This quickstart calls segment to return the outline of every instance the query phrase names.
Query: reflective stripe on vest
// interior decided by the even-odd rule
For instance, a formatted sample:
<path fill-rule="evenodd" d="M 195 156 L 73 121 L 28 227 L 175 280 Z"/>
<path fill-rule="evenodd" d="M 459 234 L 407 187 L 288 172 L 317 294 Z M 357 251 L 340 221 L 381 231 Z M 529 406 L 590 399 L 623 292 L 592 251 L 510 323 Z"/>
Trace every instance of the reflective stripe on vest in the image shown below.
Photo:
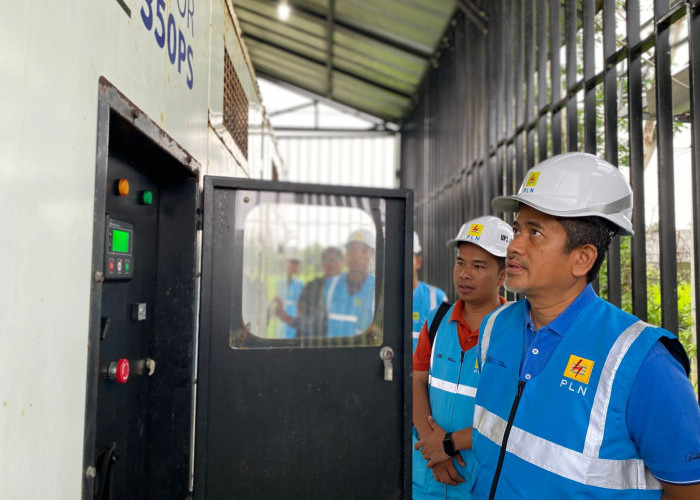
<path fill-rule="evenodd" d="M 476 397 L 477 389 L 474 387 L 457 384 L 444 380 L 431 376 L 429 376 L 429 382 L 430 386 L 450 393 L 454 393 L 473 398 Z"/>
<path fill-rule="evenodd" d="M 492 328 L 495 321 L 499 314 L 509 307 L 517 302 L 507 302 L 493 312 L 489 318 L 483 331 L 480 335 L 480 341 L 481 345 L 480 356 L 481 364 L 483 364 L 483 360 L 486 358 L 486 354 L 488 350 Z"/>
<path fill-rule="evenodd" d="M 328 313 L 328 318 L 334 320 L 348 322 L 357 323 L 358 319 L 358 315 L 350 315 L 334 313 Z"/>
<path fill-rule="evenodd" d="M 331 279 L 326 297 L 326 304 L 327 312 L 330 316 L 331 301 L 335 289 L 338 282 L 340 278 L 340 275 L 336 275 Z"/>
<path fill-rule="evenodd" d="M 619 460 L 598 458 L 604 435 L 608 408 L 610 404 L 613 385 L 618 368 L 633 343 L 648 325 L 640 320 L 631 325 L 618 337 L 606 358 L 590 415 L 583 452 L 575 451 L 527 432 L 515 426 L 511 428 L 506 451 L 535 466 L 584 485 L 620 490 L 638 489 L 643 490 L 661 490 L 661 484 L 649 471 L 641 459 L 631 459 Z M 507 422 L 500 417 L 477 405 L 475 409 L 474 426 L 480 434 L 501 447 Z M 481 354 L 483 360 L 488 349 L 488 343 L 496 316 L 508 306 L 504 306 L 491 316 L 482 333 L 482 341 L 487 347 L 482 347 Z"/>

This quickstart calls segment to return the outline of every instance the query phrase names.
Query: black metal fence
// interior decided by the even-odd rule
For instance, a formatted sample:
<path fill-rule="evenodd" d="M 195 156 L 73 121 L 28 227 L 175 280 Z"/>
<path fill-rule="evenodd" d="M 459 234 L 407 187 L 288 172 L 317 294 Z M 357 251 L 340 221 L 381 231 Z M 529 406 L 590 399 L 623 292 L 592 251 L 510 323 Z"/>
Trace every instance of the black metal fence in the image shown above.
<path fill-rule="evenodd" d="M 489 202 L 494 195 L 516 192 L 528 168 L 555 154 L 568 151 L 586 151 L 604 157 L 628 175 L 634 192 L 634 238 L 615 238 L 597 286 L 602 297 L 642 318 L 678 333 L 693 355 L 696 348 L 700 273 L 697 250 L 700 246 L 700 152 L 691 144 L 700 144 L 700 57 L 700 0 L 670 2 L 666 0 L 492 0 L 482 5 L 463 0 L 418 96 L 418 103 L 402 128 L 401 185 L 415 190 L 416 229 L 423 238 L 424 258 L 423 278 L 452 291 L 452 255 L 444 245 L 467 219 L 493 212 Z M 499 214 L 510 220 L 513 214 Z"/>

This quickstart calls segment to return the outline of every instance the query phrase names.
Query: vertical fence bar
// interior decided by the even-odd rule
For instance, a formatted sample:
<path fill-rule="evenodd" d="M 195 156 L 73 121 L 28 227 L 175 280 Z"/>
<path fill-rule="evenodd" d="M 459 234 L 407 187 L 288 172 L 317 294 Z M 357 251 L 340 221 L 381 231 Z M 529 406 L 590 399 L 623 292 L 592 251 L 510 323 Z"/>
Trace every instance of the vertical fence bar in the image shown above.
<path fill-rule="evenodd" d="M 595 27 L 594 23 L 595 19 L 595 2 L 585 0 L 582 4 L 583 32 L 582 31 L 583 54 L 584 92 L 584 151 L 592 154 L 596 154 L 597 135 L 596 118 L 596 96 L 595 73 Z"/>
<path fill-rule="evenodd" d="M 515 189 L 517 190 L 524 176 L 524 149 L 525 131 L 524 126 L 526 122 L 523 100 L 524 68 L 524 47 L 523 24 L 523 7 L 522 2 L 517 2 L 516 11 L 515 44 L 517 51 L 515 58 L 515 96 L 516 112 L 515 116 L 516 138 L 515 136 L 516 155 L 515 162 L 516 166 L 515 175 Z"/>
<path fill-rule="evenodd" d="M 504 117 L 503 108 L 504 104 L 503 85 L 503 75 L 504 59 L 502 39 L 503 27 L 501 22 L 491 24 L 489 31 L 488 45 L 489 51 L 487 58 L 492 69 L 490 74 L 493 79 L 489 83 L 488 87 L 493 105 L 488 108 L 496 111 L 494 117 L 492 113 L 487 113 L 491 133 L 487 147 L 490 159 L 489 166 L 492 181 L 490 185 L 487 210 L 483 213 L 492 213 L 489 201 L 503 190 L 503 145 L 500 141 L 503 136 L 503 125 Z M 502 19 L 502 0 L 497 0 L 492 3 L 494 7 L 491 16 L 497 19 Z M 490 151 L 491 145 L 495 145 L 495 151 Z"/>
<path fill-rule="evenodd" d="M 525 58 L 526 64 L 525 73 L 526 90 L 525 117 L 524 122 L 526 138 L 526 170 L 535 165 L 534 116 L 534 78 L 535 54 L 534 17 L 534 0 L 525 0 L 525 10 L 524 14 L 525 32 Z"/>
<path fill-rule="evenodd" d="M 515 109 L 514 104 L 515 82 L 515 68 L 516 60 L 515 51 L 516 45 L 514 37 L 514 31 L 517 16 L 507 15 L 503 15 L 502 21 L 506 27 L 505 32 L 505 100 L 506 98 L 505 107 L 507 147 L 506 155 L 505 176 L 505 188 L 504 193 L 508 195 L 513 194 L 517 186 L 514 186 L 515 182 L 514 168 L 515 156 L 514 136 L 515 134 Z"/>
<path fill-rule="evenodd" d="M 551 103 L 558 103 L 561 98 L 561 74 L 560 51 L 561 30 L 560 23 L 560 0 L 550 0 L 550 38 L 549 42 L 550 50 L 551 95 Z M 562 153 L 562 146 L 561 109 L 558 107 L 552 110 L 551 117 L 551 135 L 552 155 L 556 155 Z"/>
<path fill-rule="evenodd" d="M 656 98 L 659 207 L 659 238 L 661 273 L 662 326 L 673 332 L 678 332 L 677 273 L 674 183 L 673 131 L 671 66 L 670 45 L 670 23 L 661 21 L 669 7 L 668 0 L 654 0 L 654 8 L 656 43 L 655 51 L 656 61 Z"/>
<path fill-rule="evenodd" d="M 618 167 L 618 134 L 617 63 L 611 59 L 616 49 L 615 0 L 603 0 L 603 46 L 604 68 L 604 118 L 605 140 L 605 158 L 614 165 Z M 619 308 L 622 304 L 620 246 L 620 237 L 615 237 L 608 251 L 607 256 L 608 300 Z"/>
<path fill-rule="evenodd" d="M 635 234 L 631 241 L 632 269 L 632 302 L 633 314 L 646 322 L 647 319 L 646 235 L 644 188 L 643 108 L 642 52 L 631 50 L 641 42 L 640 35 L 640 25 L 639 0 L 627 0 L 627 45 L 630 49 L 628 55 L 628 91 L 629 123 L 629 156 L 630 180 L 634 195 L 632 220 Z"/>
<path fill-rule="evenodd" d="M 541 112 L 546 108 L 547 102 L 547 61 L 548 53 L 547 49 L 548 33 L 546 29 L 547 12 L 546 7 L 546 0 L 537 0 L 536 10 L 537 20 L 537 27 L 536 31 L 537 39 L 537 64 L 538 82 L 537 86 L 538 104 L 538 162 L 544 161 L 547 157 L 547 114 Z"/>
<path fill-rule="evenodd" d="M 700 45 L 700 0 L 693 0 L 689 6 L 688 12 L 689 22 L 689 53 L 690 64 L 689 68 L 690 84 L 690 109 L 692 129 L 692 186 L 693 198 L 692 202 L 693 212 L 692 223 L 693 227 L 694 269 L 694 294 L 695 308 L 693 321 L 695 325 L 695 344 L 699 345 L 700 315 L 700 214 L 700 152 L 698 148 L 700 144 Z M 696 363 L 696 379 L 700 381 L 700 363 Z"/>
<path fill-rule="evenodd" d="M 578 150 L 577 96 L 575 91 L 577 76 L 576 32 L 577 30 L 577 4 L 576 0 L 566 0 L 565 13 L 566 58 L 567 119 L 566 137 L 567 141 L 567 152 L 573 152 Z"/>

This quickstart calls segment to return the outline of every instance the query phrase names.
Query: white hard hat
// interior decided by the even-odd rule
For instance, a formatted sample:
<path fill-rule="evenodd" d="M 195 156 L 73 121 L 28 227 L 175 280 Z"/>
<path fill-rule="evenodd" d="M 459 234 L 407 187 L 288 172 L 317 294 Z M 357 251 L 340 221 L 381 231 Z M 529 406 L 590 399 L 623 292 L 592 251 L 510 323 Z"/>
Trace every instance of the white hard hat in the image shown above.
<path fill-rule="evenodd" d="M 422 247 L 421 247 L 419 238 L 417 233 L 414 230 L 413 235 L 413 252 L 414 254 L 418 254 L 422 252 Z"/>
<path fill-rule="evenodd" d="M 373 234 L 369 230 L 363 229 L 359 229 L 354 231 L 350 234 L 346 243 L 346 247 L 351 244 L 357 242 L 364 244 L 373 250 L 375 249 L 375 239 Z"/>
<path fill-rule="evenodd" d="M 475 244 L 481 247 L 496 257 L 505 257 L 507 253 L 507 249 L 508 245 L 513 238 L 513 231 L 510 225 L 497 217 L 493 216 L 483 216 L 472 220 L 462 225 L 456 237 L 446 243 L 448 247 L 453 247 L 462 242 L 466 242 Z"/>
<path fill-rule="evenodd" d="M 296 261 L 300 262 L 304 259 L 302 259 L 302 254 L 300 250 L 296 248 L 291 248 L 286 251 L 286 260 L 291 261 Z"/>
<path fill-rule="evenodd" d="M 630 185 L 619 170 L 608 162 L 590 154 L 577 152 L 558 155 L 544 161 L 528 171 L 517 195 L 496 197 L 492 201 L 492 205 L 495 210 L 506 212 L 516 212 L 520 203 L 530 206 L 541 212 L 559 217 L 575 217 L 598 216 L 611 222 L 619 228 L 619 234 L 633 236 L 633 230 L 631 221 L 632 203 L 632 191 Z"/>

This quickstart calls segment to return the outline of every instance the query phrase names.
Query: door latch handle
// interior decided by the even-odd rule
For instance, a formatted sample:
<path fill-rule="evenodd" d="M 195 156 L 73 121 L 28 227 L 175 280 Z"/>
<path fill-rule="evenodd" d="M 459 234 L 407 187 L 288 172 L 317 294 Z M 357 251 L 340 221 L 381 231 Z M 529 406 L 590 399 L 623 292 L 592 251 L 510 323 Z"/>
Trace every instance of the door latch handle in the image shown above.
<path fill-rule="evenodd" d="M 380 351 L 379 356 L 383 360 L 384 368 L 384 381 L 393 381 L 393 365 L 392 363 L 394 355 L 392 348 L 388 346 L 384 346 Z"/>

